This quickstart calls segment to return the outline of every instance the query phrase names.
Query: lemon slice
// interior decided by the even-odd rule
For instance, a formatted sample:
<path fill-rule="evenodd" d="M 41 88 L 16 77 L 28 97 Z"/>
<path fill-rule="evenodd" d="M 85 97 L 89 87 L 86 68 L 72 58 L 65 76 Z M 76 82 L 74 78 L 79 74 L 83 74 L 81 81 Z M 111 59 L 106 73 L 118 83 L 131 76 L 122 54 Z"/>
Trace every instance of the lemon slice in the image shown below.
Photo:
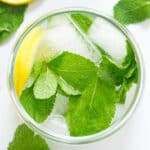
<path fill-rule="evenodd" d="M 19 49 L 16 57 L 14 69 L 14 84 L 17 95 L 20 96 L 23 89 L 29 77 L 33 64 L 34 61 L 38 51 L 37 52 L 38 46 L 43 35 L 43 28 L 40 26 L 38 26 L 28 33 L 28 35 L 26 36 Z"/>
<path fill-rule="evenodd" d="M 9 4 L 16 5 L 18 5 L 30 3 L 34 0 L 0 0 L 2 2 Z"/>

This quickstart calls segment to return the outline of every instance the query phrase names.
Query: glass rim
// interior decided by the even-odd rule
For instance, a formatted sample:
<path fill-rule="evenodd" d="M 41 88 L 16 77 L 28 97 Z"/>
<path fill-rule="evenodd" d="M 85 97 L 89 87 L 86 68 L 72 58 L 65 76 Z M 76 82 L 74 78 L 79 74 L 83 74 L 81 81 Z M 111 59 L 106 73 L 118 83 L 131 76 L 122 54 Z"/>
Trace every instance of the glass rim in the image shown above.
<path fill-rule="evenodd" d="M 28 126 L 38 133 L 39 134 L 48 139 L 62 143 L 69 144 L 81 144 L 94 142 L 100 140 L 102 140 L 111 135 L 120 129 L 127 121 L 130 118 L 138 104 L 141 97 L 144 86 L 144 68 L 142 56 L 140 52 L 140 50 L 131 34 L 130 33 L 127 28 L 122 25 L 112 17 L 109 16 L 101 12 L 88 8 L 68 7 L 68 8 L 59 9 L 51 11 L 38 19 L 37 19 L 30 25 L 25 29 L 23 33 L 19 36 L 15 45 L 11 53 L 9 66 L 8 71 L 8 89 L 11 99 L 12 99 L 18 113 Z M 18 43 L 21 43 L 26 35 L 36 26 L 44 20 L 51 16 L 63 13 L 67 13 L 65 12 L 81 12 L 90 13 L 100 17 L 111 23 L 113 25 L 124 34 L 124 35 L 130 42 L 134 48 L 134 52 L 136 56 L 139 69 L 139 79 L 134 97 L 132 100 L 133 101 L 130 105 L 128 109 L 122 117 L 118 119 L 115 123 L 106 129 L 98 133 L 92 135 L 80 137 L 75 137 L 60 135 L 53 132 L 49 133 L 39 127 L 38 123 L 35 122 L 28 114 L 20 103 L 15 91 L 13 77 L 14 64 L 19 45 L 21 45 Z"/>

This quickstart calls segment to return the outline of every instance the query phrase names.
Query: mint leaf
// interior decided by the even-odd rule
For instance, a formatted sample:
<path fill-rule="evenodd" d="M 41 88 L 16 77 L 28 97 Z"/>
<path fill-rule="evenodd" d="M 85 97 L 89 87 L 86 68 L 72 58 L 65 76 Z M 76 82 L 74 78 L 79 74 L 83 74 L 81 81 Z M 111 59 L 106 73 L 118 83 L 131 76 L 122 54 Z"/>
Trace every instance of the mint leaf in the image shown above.
<path fill-rule="evenodd" d="M 137 65 L 134 53 L 134 51 L 128 40 L 127 39 L 126 44 L 127 54 L 123 61 L 122 65 L 118 65 L 104 50 L 99 47 L 98 47 L 102 55 L 102 60 L 99 69 L 99 77 L 103 78 L 103 79 L 108 81 L 111 84 L 115 86 L 120 86 L 120 87 L 117 92 L 118 94 L 117 102 L 124 103 L 125 101 L 127 91 L 129 90 L 133 83 L 136 83 L 138 79 L 138 72 Z"/>
<path fill-rule="evenodd" d="M 99 76 L 103 78 L 105 78 L 110 81 L 110 83 L 117 85 L 120 85 L 123 81 L 124 76 L 125 72 L 125 71 L 122 67 L 118 65 L 112 60 L 108 57 L 107 56 L 103 56 L 102 59 L 99 69 Z"/>
<path fill-rule="evenodd" d="M 117 92 L 118 94 L 118 98 L 116 99 L 117 101 L 116 102 L 124 104 L 125 103 L 126 95 L 127 92 L 131 87 L 133 83 L 137 83 L 138 79 L 138 73 L 137 68 L 136 71 L 135 69 L 131 77 L 130 75 L 130 78 L 124 78 L 122 85 L 120 87 Z"/>
<path fill-rule="evenodd" d="M 41 136 L 37 135 L 35 135 L 33 131 L 30 129 L 24 124 L 21 125 L 20 124 L 16 130 L 13 140 L 10 144 L 9 142 L 8 150 L 51 150 L 48 147 L 47 143 L 45 141 Z"/>
<path fill-rule="evenodd" d="M 41 99 L 47 99 L 54 95 L 56 93 L 57 85 L 57 80 L 55 75 L 50 71 L 49 70 L 48 68 L 47 71 L 43 73 L 41 73 L 41 74 L 37 80 L 35 84 L 33 89 L 35 98 L 43 100 Z"/>
<path fill-rule="evenodd" d="M 73 13 L 72 12 L 71 17 L 74 21 L 80 28 L 82 30 L 86 33 L 87 33 L 93 22 L 93 18 L 90 16 L 86 14 L 82 13 Z"/>
<path fill-rule="evenodd" d="M 60 87 L 63 92 L 67 95 L 79 95 L 82 93 L 80 91 L 75 89 L 70 85 L 63 79 L 59 77 L 58 78 L 57 80 Z"/>
<path fill-rule="evenodd" d="M 118 98 L 117 97 L 116 102 L 123 104 L 125 103 L 126 98 L 126 94 L 128 90 L 126 80 L 124 80 L 122 85 L 120 87 L 117 92 Z"/>
<path fill-rule="evenodd" d="M 146 20 L 146 19 L 150 18 L 150 0 L 121 0 L 115 5 L 114 10 L 114 16 L 117 20 L 123 24 L 127 24 L 136 23 Z"/>
<path fill-rule="evenodd" d="M 61 77 L 69 84 L 80 91 L 84 90 L 84 89 L 93 79 L 97 75 L 98 69 L 98 68 L 94 63 L 87 59 L 79 55 L 68 52 L 64 52 L 58 56 L 50 61 L 48 64 L 49 68 L 54 71 L 57 75 Z"/>
<path fill-rule="evenodd" d="M 127 78 L 131 78 L 134 73 L 137 73 L 137 75 L 134 76 L 138 76 L 138 73 L 136 70 L 137 70 L 137 63 L 135 57 L 134 51 L 129 41 L 127 40 L 126 39 L 126 44 L 127 54 L 124 60 L 122 65 L 127 68 L 125 69 L 127 70 L 126 73 L 125 77 Z"/>
<path fill-rule="evenodd" d="M 99 78 L 95 77 L 95 78 L 87 87 L 83 92 L 81 96 L 75 96 L 70 97 L 66 117 L 69 128 L 71 137 L 72 136 L 84 136 L 96 133 L 101 131 L 105 129 L 110 126 L 110 124 L 115 112 L 115 105 L 114 103 L 116 96 L 115 88 L 103 80 Z"/>
<path fill-rule="evenodd" d="M 126 44 L 127 54 L 122 65 L 125 67 L 125 73 L 122 85 L 121 86 L 118 91 L 118 102 L 121 103 L 125 103 L 126 95 L 127 91 L 130 89 L 133 83 L 137 83 L 138 81 L 138 69 L 136 59 L 134 53 L 134 51 L 131 45 L 127 39 Z"/>
<path fill-rule="evenodd" d="M 32 69 L 31 73 L 30 74 L 29 78 L 25 86 L 25 88 L 30 88 L 34 83 L 36 81 L 40 74 L 41 73 L 45 71 L 46 71 L 46 66 L 45 66 L 43 61 L 38 61 L 34 63 Z"/>
<path fill-rule="evenodd" d="M 23 21 L 24 17 L 24 14 L 27 7 L 27 5 L 18 6 L 14 6 L 2 3 L 1 1 L 0 3 L 0 43 L 7 39 L 12 33 L 14 33 Z"/>
<path fill-rule="evenodd" d="M 48 117 L 51 112 L 52 111 L 55 100 L 55 96 L 51 97 L 48 99 L 42 99 L 44 100 L 36 99 L 34 96 L 33 91 L 33 87 L 26 89 L 22 92 L 21 98 L 20 96 L 20 101 L 27 113 L 36 121 L 40 123 L 44 121 Z"/>

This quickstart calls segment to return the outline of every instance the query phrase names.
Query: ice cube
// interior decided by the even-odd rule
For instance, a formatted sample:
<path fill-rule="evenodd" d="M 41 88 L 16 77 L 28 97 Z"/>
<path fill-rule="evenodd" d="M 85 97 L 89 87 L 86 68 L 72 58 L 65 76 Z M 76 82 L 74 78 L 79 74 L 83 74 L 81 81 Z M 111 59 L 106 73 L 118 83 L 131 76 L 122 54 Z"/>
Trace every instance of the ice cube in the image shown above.
<path fill-rule="evenodd" d="M 51 28 L 57 27 L 63 25 L 68 25 L 71 23 L 69 21 L 64 14 L 62 15 L 57 15 L 50 18 L 49 18 L 47 26 L 48 29 L 53 29 Z"/>
<path fill-rule="evenodd" d="M 64 116 L 60 115 L 50 115 L 46 121 L 43 123 L 39 125 L 43 127 L 42 128 L 46 130 L 48 133 L 53 133 L 61 135 L 65 135 L 68 136 L 69 134 L 69 132 L 67 124 L 65 119 Z"/>
<path fill-rule="evenodd" d="M 65 117 L 62 115 L 65 114 L 66 110 L 67 110 L 68 98 L 60 94 L 57 94 L 56 97 L 56 99 L 52 113 L 50 115 L 45 122 L 39 125 L 41 127 L 47 131 L 48 133 L 52 133 L 52 132 L 57 134 L 64 135 L 69 135 L 69 132 Z"/>
<path fill-rule="evenodd" d="M 62 114 L 63 115 L 66 111 L 68 102 L 68 98 L 67 97 L 60 94 L 57 94 L 56 97 L 56 99 L 52 113 L 53 114 Z"/>
<path fill-rule="evenodd" d="M 88 33 L 89 37 L 96 43 L 103 48 L 119 63 L 121 63 L 126 54 L 126 39 L 124 35 L 115 27 L 112 24 L 101 18 L 97 18 L 93 23 Z"/>
<path fill-rule="evenodd" d="M 73 26 L 66 18 L 63 17 L 59 20 L 56 15 L 56 19 L 54 20 L 53 18 L 51 25 L 49 25 L 49 28 L 45 31 L 44 36 L 44 40 L 45 40 L 47 44 L 50 49 L 57 52 L 57 53 L 61 53 L 63 51 L 69 51 L 73 53 L 75 53 L 88 58 L 89 59 L 95 62 L 97 62 L 97 57 L 96 59 L 97 53 L 95 55 L 91 50 L 87 44 L 78 32 Z M 61 21 L 61 22 L 58 21 L 62 20 Z"/>
<path fill-rule="evenodd" d="M 49 58 L 47 59 L 52 58 L 58 54 L 57 52 L 51 49 L 48 45 L 46 40 L 42 39 L 41 40 L 38 45 L 37 47 L 37 51 L 38 51 L 36 54 L 36 58 L 35 56 L 36 60 L 44 59 L 42 58 L 46 59 Z"/>

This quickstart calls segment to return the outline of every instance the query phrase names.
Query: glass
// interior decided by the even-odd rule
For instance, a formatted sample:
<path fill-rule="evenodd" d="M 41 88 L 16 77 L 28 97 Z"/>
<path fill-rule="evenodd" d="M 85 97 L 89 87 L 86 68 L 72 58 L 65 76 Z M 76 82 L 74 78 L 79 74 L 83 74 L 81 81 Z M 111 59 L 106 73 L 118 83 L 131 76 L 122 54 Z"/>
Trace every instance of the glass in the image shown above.
<path fill-rule="evenodd" d="M 143 88 L 143 82 L 144 82 L 143 78 L 143 74 L 144 72 L 142 58 L 138 47 L 130 33 L 127 29 L 115 20 L 114 19 L 96 11 L 83 8 L 66 8 L 68 9 L 64 9 L 53 11 L 44 16 L 37 20 L 27 28 L 19 38 L 11 54 L 11 58 L 9 67 L 9 71 L 8 75 L 10 95 L 15 105 L 19 115 L 20 115 L 28 126 L 41 135 L 46 138 L 46 139 L 64 143 L 71 144 L 77 144 L 95 142 L 93 141 L 101 140 L 111 135 L 120 129 L 127 121 L 133 113 L 141 97 L 141 95 Z M 39 124 L 32 120 L 32 119 L 24 109 L 22 105 L 20 103 L 15 91 L 14 87 L 13 74 L 15 58 L 20 45 L 26 36 L 33 28 L 47 20 L 49 18 L 53 16 L 65 13 L 69 13 L 72 12 L 82 12 L 90 14 L 97 17 L 101 18 L 110 24 L 114 28 L 115 28 L 123 35 L 127 38 L 134 49 L 135 54 L 138 66 L 139 74 L 139 78 L 134 94 L 132 92 L 132 98 L 130 98 L 129 103 L 125 105 L 124 110 L 124 111 L 118 118 L 113 121 L 110 127 L 98 133 L 89 136 L 77 137 L 72 137 L 58 134 L 54 132 L 48 131 L 47 128 L 44 128 Z"/>

